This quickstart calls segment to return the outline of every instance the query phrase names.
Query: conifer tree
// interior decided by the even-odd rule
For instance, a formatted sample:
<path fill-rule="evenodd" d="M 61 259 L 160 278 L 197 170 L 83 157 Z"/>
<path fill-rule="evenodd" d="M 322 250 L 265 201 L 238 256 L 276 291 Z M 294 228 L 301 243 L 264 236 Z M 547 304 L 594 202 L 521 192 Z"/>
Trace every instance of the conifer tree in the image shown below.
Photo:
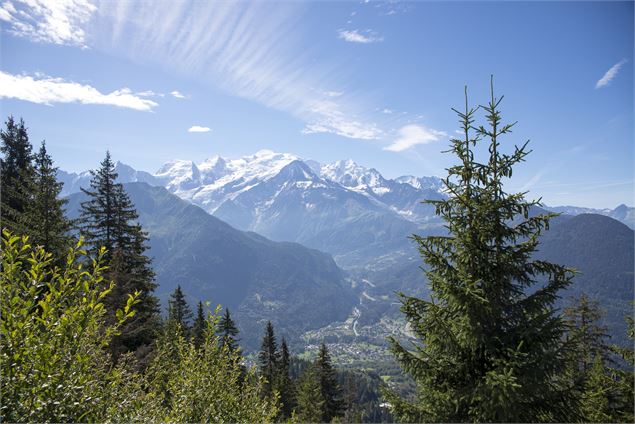
<path fill-rule="evenodd" d="M 137 213 L 122 184 L 115 182 L 118 176 L 108 151 L 98 170 L 92 172 L 90 189 L 82 189 L 89 199 L 81 204 L 81 233 L 95 252 L 103 246 L 106 250 L 106 259 L 111 266 L 107 276 L 115 283 L 115 287 L 105 302 L 108 307 L 118 304 L 131 293 L 140 292 L 139 301 L 136 308 L 137 312 L 134 318 L 126 323 L 119 336 L 114 340 L 110 348 L 114 359 L 126 351 L 135 351 L 139 355 L 147 353 L 155 338 L 159 323 L 159 303 L 153 292 L 156 287 L 150 258 L 146 254 L 148 236 L 139 223 Z"/>
<path fill-rule="evenodd" d="M 42 142 L 40 149 L 34 157 L 34 174 L 28 185 L 28 190 L 32 196 L 21 218 L 23 228 L 28 228 L 28 234 L 32 243 L 43 247 L 45 251 L 50 252 L 57 258 L 57 266 L 65 259 L 68 249 L 71 245 L 71 239 L 70 235 L 71 223 L 65 216 L 64 209 L 67 200 L 59 197 L 63 184 L 56 179 L 57 168 L 53 166 L 52 160 L 46 149 L 45 142 Z"/>
<path fill-rule="evenodd" d="M 279 360 L 276 383 L 275 385 L 280 395 L 280 400 L 281 406 L 280 410 L 281 418 L 285 419 L 290 417 L 295 406 L 295 387 L 290 375 L 290 353 L 285 339 L 283 336 L 280 347 L 280 350 L 278 354 Z"/>
<path fill-rule="evenodd" d="M 5 124 L 6 128 L 0 131 L 1 140 L 0 151 L 4 156 L 0 159 L 0 227 L 25 235 L 28 231 L 21 226 L 20 218 L 26 210 L 31 199 L 28 188 L 33 177 L 32 152 L 32 146 L 29 141 L 27 129 L 22 118 L 17 124 L 13 117 L 9 116 Z"/>
<path fill-rule="evenodd" d="M 481 107 L 485 112 L 488 126 L 473 126 L 476 110 L 468 107 L 467 92 L 464 112 L 455 111 L 460 119 L 464 139 L 452 139 L 450 150 L 456 157 L 456 164 L 450 168 L 444 183 L 449 198 L 430 202 L 446 223 L 449 234 L 443 236 L 413 237 L 427 266 L 425 271 L 431 290 L 430 299 L 426 300 L 401 294 L 402 311 L 420 343 L 410 350 L 391 338 L 391 349 L 404 370 L 414 378 L 418 387 L 416 400 L 411 402 L 393 394 L 387 396 L 396 419 L 409 422 L 494 422 L 575 421 L 578 407 L 569 390 L 563 321 L 555 312 L 553 304 L 562 289 L 570 284 L 574 272 L 562 266 L 531 258 L 538 245 L 538 237 L 556 214 L 529 214 L 540 201 L 526 201 L 524 193 L 508 194 L 503 190 L 504 181 L 512 175 L 514 165 L 524 161 L 529 152 L 526 143 L 509 153 L 502 153 L 501 137 L 511 132 L 512 124 L 501 124 L 500 100 L 495 97 L 492 84 L 490 103 Z M 476 159 L 481 155 L 485 156 L 482 163 Z M 486 140 L 487 148 L 481 146 Z"/>
<path fill-rule="evenodd" d="M 217 326 L 217 332 L 221 346 L 227 346 L 230 351 L 234 352 L 239 349 L 238 343 L 240 340 L 237 336 L 239 331 L 231 316 L 230 312 L 227 307 L 224 314 L 220 319 Z"/>
<path fill-rule="evenodd" d="M 591 300 L 586 294 L 582 294 L 579 298 L 574 298 L 572 304 L 564 309 L 563 317 L 568 328 L 567 336 L 573 345 L 571 363 L 574 368 L 573 374 L 576 384 L 583 386 L 589 370 L 595 366 L 596 358 L 602 363 L 609 361 L 610 349 L 607 340 L 609 336 L 607 328 L 598 324 L 604 315 L 598 301 Z"/>
<path fill-rule="evenodd" d="M 192 329 L 192 336 L 194 344 L 197 348 L 201 346 L 204 343 L 206 323 L 205 316 L 203 310 L 203 303 L 199 300 L 197 307 L 196 317 L 193 324 Z"/>
<path fill-rule="evenodd" d="M 322 419 L 323 422 L 331 422 L 332 419 L 340 416 L 343 412 L 343 400 L 341 390 L 337 381 L 336 372 L 332 365 L 330 356 L 326 344 L 322 343 L 319 350 L 318 357 L 315 363 L 320 383 L 321 391 L 324 401 L 324 405 Z"/>
<path fill-rule="evenodd" d="M 266 380 L 263 385 L 263 397 L 272 397 L 275 387 L 275 383 L 279 360 L 276 340 L 272 323 L 268 321 L 262 342 L 261 349 L 258 356 L 259 364 L 260 376 Z"/>
<path fill-rule="evenodd" d="M 90 184 L 90 189 L 82 189 L 89 199 L 81 204 L 81 232 L 87 244 L 98 250 L 103 246 L 106 250 L 106 260 L 111 259 L 115 249 L 115 241 L 119 219 L 115 198 L 122 193 L 116 191 L 116 180 L 118 175 L 115 170 L 115 165 L 111 158 L 110 154 L 107 150 L 106 156 L 96 171 L 91 171 L 92 178 Z"/>
<path fill-rule="evenodd" d="M 170 322 L 179 325 L 184 334 L 188 334 L 190 330 L 190 321 L 192 317 L 192 312 L 186 300 L 180 285 L 179 284 L 170 297 L 168 304 L 168 318 Z"/>
<path fill-rule="evenodd" d="M 318 371 L 313 364 L 302 374 L 298 383 L 297 405 L 294 411 L 294 417 L 296 422 L 303 423 L 312 423 L 323 422 L 325 400 L 323 398 Z"/>

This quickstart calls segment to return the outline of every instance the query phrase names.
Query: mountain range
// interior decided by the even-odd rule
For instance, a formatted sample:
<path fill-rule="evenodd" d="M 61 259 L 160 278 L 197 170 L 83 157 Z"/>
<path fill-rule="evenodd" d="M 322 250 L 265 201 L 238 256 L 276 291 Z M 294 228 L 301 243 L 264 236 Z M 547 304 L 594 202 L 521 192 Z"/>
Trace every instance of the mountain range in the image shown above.
<path fill-rule="evenodd" d="M 402 176 L 394 179 L 384 178 L 376 169 L 363 167 L 350 160 L 344 160 L 324 165 L 312 160 L 303 160 L 292 154 L 262 150 L 253 155 L 237 159 L 230 159 L 214 156 L 198 164 L 191 161 L 176 160 L 166 163 L 154 174 L 136 170 L 122 163 L 117 163 L 120 182 L 145 182 L 154 186 L 161 186 L 181 198 L 196 205 L 240 230 L 256 232 L 273 240 L 297 242 L 332 254 L 338 264 L 346 268 L 376 267 L 383 263 L 390 264 L 396 256 L 403 256 L 407 241 L 406 237 L 412 233 L 433 230 L 442 224 L 434 213 L 434 207 L 421 201 L 444 198 L 442 179 L 435 177 Z M 634 228 L 635 224 L 635 208 L 622 205 L 613 210 L 566 207 L 555 207 L 546 209 L 567 214 L 596 213 L 612 217 Z M 78 174 L 59 171 L 59 178 L 64 184 L 63 196 L 79 191 L 79 187 L 86 187 L 91 179 L 89 171 Z"/>
<path fill-rule="evenodd" d="M 253 155 L 231 160 L 215 156 L 200 163 L 180 160 L 168 162 L 153 174 L 116 163 L 120 182 L 128 183 L 127 188 L 139 210 L 141 222 L 150 234 L 151 253 L 157 270 L 158 294 L 163 299 L 179 283 L 193 299 L 207 299 L 226 305 L 235 310 L 248 348 L 254 348 L 266 319 L 277 320 L 295 341 L 305 332 L 337 322 L 348 322 L 348 336 L 361 334 L 354 325 L 376 325 L 386 317 L 399 315 L 393 292 L 404 291 L 425 296 L 427 289 L 420 268 L 421 260 L 409 235 L 441 234 L 445 231 L 432 206 L 421 201 L 445 198 L 440 178 L 405 176 L 393 179 L 384 178 L 377 170 L 361 166 L 349 160 L 324 165 L 289 154 L 263 150 Z M 566 296 L 587 292 L 611 308 L 607 322 L 614 334 L 623 334 L 623 316 L 628 310 L 627 299 L 633 298 L 633 231 L 618 221 L 633 227 L 635 209 L 622 205 L 613 210 L 566 207 L 544 207 L 563 214 L 543 237 L 540 255 L 565 265 L 577 267 L 581 272 Z M 73 174 L 59 171 L 65 194 L 69 195 L 88 185 L 91 173 Z M 76 208 L 81 195 L 73 194 L 70 209 Z"/>

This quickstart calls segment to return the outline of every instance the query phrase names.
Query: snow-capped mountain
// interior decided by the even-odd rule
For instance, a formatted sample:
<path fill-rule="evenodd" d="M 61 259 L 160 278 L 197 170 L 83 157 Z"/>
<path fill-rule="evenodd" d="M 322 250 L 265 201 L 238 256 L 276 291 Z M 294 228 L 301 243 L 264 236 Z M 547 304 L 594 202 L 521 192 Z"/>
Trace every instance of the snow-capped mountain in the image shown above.
<path fill-rule="evenodd" d="M 349 160 L 323 165 L 313 161 L 305 161 L 294 155 L 263 150 L 252 155 L 236 159 L 230 159 L 214 156 L 198 164 L 191 161 L 176 160 L 166 163 L 153 175 L 117 162 L 116 168 L 121 182 L 143 182 L 164 187 L 181 198 L 199 206 L 238 229 L 253 231 L 277 241 L 295 241 L 333 254 L 359 260 L 358 252 L 363 249 L 365 258 L 384 254 L 391 249 L 402 247 L 408 236 L 417 230 L 421 223 L 428 223 L 434 214 L 430 207 L 419 204 L 425 198 L 439 198 L 443 194 L 432 185 L 421 185 L 416 179 L 401 182 L 384 178 L 377 170 L 363 167 Z M 64 195 L 89 185 L 90 173 L 70 174 L 60 171 L 59 177 L 65 184 Z"/>
<path fill-rule="evenodd" d="M 331 253 L 341 265 L 376 263 L 377 257 L 389 262 L 396 252 L 409 252 L 413 248 L 406 236 L 424 231 L 435 231 L 441 224 L 432 206 L 421 201 L 444 198 L 442 179 L 434 177 L 403 176 L 395 179 L 386 179 L 376 169 L 364 167 L 348 159 L 328 164 L 303 159 L 291 154 L 262 150 L 254 154 L 236 159 L 230 159 L 214 156 L 198 164 L 184 160 L 169 161 L 153 174 L 137 170 L 118 162 L 116 168 L 121 182 L 141 182 L 164 187 L 181 198 L 195 204 L 240 230 L 253 231 L 277 241 L 293 241 Z M 65 184 L 63 195 L 75 192 L 89 184 L 91 173 L 70 174 L 60 170 L 59 177 Z M 624 207 L 600 212 L 628 223 L 634 217 L 633 208 Z"/>
<path fill-rule="evenodd" d="M 613 209 L 608 208 L 600 209 L 572 206 L 558 206 L 552 207 L 546 205 L 545 209 L 554 212 L 575 216 L 583 214 L 597 214 L 607 216 L 617 220 L 625 224 L 635 230 L 635 208 L 622 204 Z"/>

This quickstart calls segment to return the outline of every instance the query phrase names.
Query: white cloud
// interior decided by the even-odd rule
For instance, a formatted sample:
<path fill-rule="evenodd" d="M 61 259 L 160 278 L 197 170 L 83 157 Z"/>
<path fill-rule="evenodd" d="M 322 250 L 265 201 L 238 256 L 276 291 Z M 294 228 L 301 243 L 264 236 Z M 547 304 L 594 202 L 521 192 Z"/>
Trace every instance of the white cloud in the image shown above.
<path fill-rule="evenodd" d="M 180 99 L 184 99 L 188 97 L 176 90 L 175 90 L 170 93 L 173 97 Z"/>
<path fill-rule="evenodd" d="M 66 45 L 75 45 L 85 47 L 85 32 L 83 28 L 88 24 L 97 8 L 88 0 L 13 0 L 13 2 L 5 1 L 0 9 L 0 19 L 8 23 L 8 31 L 12 34 L 38 42 Z"/>
<path fill-rule="evenodd" d="M 339 29 L 338 34 L 339 38 L 349 42 L 366 44 L 370 43 L 383 41 L 383 37 L 378 36 L 373 32 L 369 30 L 362 32 L 358 30 L 345 30 Z"/>
<path fill-rule="evenodd" d="M 136 93 L 137 96 L 146 97 L 164 97 L 164 94 L 162 93 L 158 93 L 151 90 L 148 90 L 144 91 Z"/>
<path fill-rule="evenodd" d="M 212 130 L 208 127 L 194 125 L 188 129 L 188 132 L 193 133 L 204 133 L 209 132 Z"/>
<path fill-rule="evenodd" d="M 0 98 L 13 98 L 40 104 L 51 105 L 55 103 L 74 103 L 107 105 L 143 111 L 149 111 L 158 106 L 157 102 L 139 97 L 126 87 L 107 94 L 102 93 L 94 87 L 61 79 L 39 74 L 34 77 L 26 75 L 13 75 L 0 71 Z"/>
<path fill-rule="evenodd" d="M 627 62 L 626 59 L 622 59 L 622 60 L 611 67 L 596 84 L 595 87 L 597 89 L 607 86 L 615 77 L 619 71 L 622 66 Z"/>
<path fill-rule="evenodd" d="M 402 127 L 399 131 L 399 137 L 390 145 L 383 148 L 383 150 L 398 152 L 403 151 L 420 144 L 427 144 L 439 140 L 443 137 L 448 136 L 445 132 L 427 128 L 424 125 L 410 124 Z"/>
<path fill-rule="evenodd" d="M 382 132 L 375 124 L 367 122 L 362 122 L 346 115 L 337 107 L 337 103 L 331 100 L 314 101 L 309 110 L 318 118 L 307 124 L 302 132 L 306 134 L 319 133 L 333 133 L 344 137 L 363 140 L 373 140 L 381 137 Z"/>

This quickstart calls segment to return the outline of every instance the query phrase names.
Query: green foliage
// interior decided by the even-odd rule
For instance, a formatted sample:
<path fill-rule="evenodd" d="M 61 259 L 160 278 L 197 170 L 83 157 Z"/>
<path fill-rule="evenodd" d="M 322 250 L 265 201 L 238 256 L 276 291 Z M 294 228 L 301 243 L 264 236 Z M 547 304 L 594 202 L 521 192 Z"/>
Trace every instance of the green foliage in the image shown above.
<path fill-rule="evenodd" d="M 134 308 L 138 303 L 138 293 L 128 296 L 126 303 L 114 313 L 118 320 L 113 324 L 108 323 L 105 300 L 114 286 L 104 282 L 103 249 L 87 268 L 81 244 L 70 250 L 63 268 L 52 268 L 52 256 L 42 249 L 29 246 L 27 237 L 19 238 L 3 232 L 2 269 L 0 273 L 1 317 L 1 348 L 0 355 L 2 370 L 0 420 L 10 422 L 271 422 L 277 413 L 276 399 L 260 399 L 261 381 L 252 370 L 245 373 L 239 355 L 220 346 L 214 331 L 218 318 L 212 315 L 206 320 L 204 342 L 199 349 L 173 326 L 167 326 L 157 343 L 155 354 L 144 375 L 138 373 L 136 361 L 131 354 L 122 355 L 114 368 L 105 349 L 124 323 L 135 316 Z M 35 296 L 42 286 L 47 286 L 46 296 L 38 301 Z"/>
<path fill-rule="evenodd" d="M 53 166 L 53 162 L 46 149 L 45 142 L 42 142 L 40 149 L 34 157 L 34 163 L 33 178 L 27 182 L 26 190 L 29 194 L 30 200 L 20 218 L 21 225 L 28 233 L 32 244 L 42 246 L 45 251 L 53 253 L 56 257 L 56 264 L 61 265 L 65 259 L 64 255 L 72 243 L 70 235 L 71 223 L 65 216 L 64 207 L 68 200 L 59 198 L 63 184 L 56 180 L 57 168 Z"/>
<path fill-rule="evenodd" d="M 238 343 L 240 340 L 237 336 L 239 331 L 235 323 L 231 317 L 230 313 L 229 308 L 226 308 L 224 314 L 221 318 L 218 324 L 217 329 L 217 333 L 220 339 L 221 345 L 226 346 L 229 350 L 233 351 L 237 351 L 239 348 Z"/>
<path fill-rule="evenodd" d="M 279 394 L 280 404 L 280 417 L 278 418 L 285 419 L 290 418 L 296 403 L 295 385 L 290 375 L 290 360 L 291 362 L 290 353 L 285 338 L 283 337 L 278 354 L 279 360 L 276 377 L 275 386 Z"/>
<path fill-rule="evenodd" d="M 64 268 L 51 267 L 52 255 L 29 244 L 28 237 L 19 238 L 5 231 L 2 238 L 2 268 L 0 272 L 1 323 L 2 403 L 0 408 L 2 421 L 12 422 L 23 421 L 36 422 L 93 421 L 107 418 L 108 400 L 117 395 L 124 384 L 122 372 L 107 365 L 104 349 L 123 323 L 134 316 L 133 306 L 137 303 L 138 294 L 130 295 L 122 309 L 116 310 L 117 322 L 106 326 L 104 299 L 114 286 L 103 281 L 103 249 L 87 268 L 81 261 L 86 252 L 81 249 L 81 242 L 69 251 Z M 37 295 L 43 287 L 47 293 L 41 299 Z"/>
<path fill-rule="evenodd" d="M 263 397 L 268 398 L 272 398 L 274 394 L 275 385 L 277 374 L 279 359 L 279 353 L 277 348 L 277 344 L 273 326 L 269 320 L 266 326 L 262 342 L 261 349 L 258 355 L 258 359 L 260 376 L 265 380 L 263 387 Z"/>
<path fill-rule="evenodd" d="M 197 310 L 196 317 L 193 324 L 192 329 L 192 338 L 194 343 L 196 347 L 201 347 L 203 344 L 205 336 L 205 316 L 203 310 L 203 304 L 200 300 L 197 306 Z"/>
<path fill-rule="evenodd" d="M 15 233 L 23 235 L 27 233 L 27 228 L 23 228 L 24 222 L 21 218 L 28 206 L 30 199 L 28 189 L 34 172 L 32 162 L 32 147 L 29 141 L 26 125 L 21 118 L 17 124 L 13 117 L 9 116 L 5 124 L 6 128 L 0 131 L 2 143 L 0 147 L 3 156 L 0 160 L 0 188 L 2 192 L 0 199 L 0 221 L 2 229 L 7 229 Z"/>
<path fill-rule="evenodd" d="M 633 422 L 633 372 L 632 349 L 607 345 L 606 328 L 599 324 L 605 315 L 597 301 L 590 300 L 585 294 L 573 300 L 573 304 L 565 309 L 564 314 L 568 328 L 567 337 L 572 343 L 570 362 L 572 380 L 576 388 L 575 392 L 580 398 L 581 414 L 585 422 Z M 628 316 L 627 321 L 631 330 L 628 335 L 632 339 L 632 316 Z"/>
<path fill-rule="evenodd" d="M 329 422 L 333 419 L 342 415 L 343 411 L 343 402 L 341 390 L 337 380 L 335 369 L 332 365 L 330 356 L 326 344 L 322 342 L 315 364 L 317 371 L 324 403 L 322 419 L 323 422 Z"/>
<path fill-rule="evenodd" d="M 602 364 L 609 359 L 610 350 L 606 341 L 608 338 L 607 329 L 599 324 L 604 314 L 597 301 L 592 300 L 583 293 L 581 296 L 573 299 L 571 305 L 565 308 L 563 316 L 568 329 L 567 336 L 572 345 L 570 362 L 572 367 L 572 375 L 576 384 L 584 387 L 587 375 L 598 359 Z"/>
<path fill-rule="evenodd" d="M 430 301 L 402 295 L 402 310 L 413 331 L 421 342 L 411 351 L 392 338 L 391 349 L 405 371 L 412 375 L 418 386 L 417 398 L 413 403 L 388 392 L 387 396 L 397 420 L 406 421 L 462 422 L 471 421 L 523 422 L 528 421 L 570 421 L 576 419 L 577 406 L 569 390 L 566 361 L 566 345 L 563 341 L 564 325 L 552 306 L 561 290 L 570 284 L 573 274 L 572 270 L 552 263 L 531 259 L 538 246 L 538 237 L 548 226 L 553 214 L 530 215 L 530 210 L 540 201 L 525 201 L 524 193 L 508 194 L 503 189 L 504 180 L 511 177 L 514 165 L 523 161 L 528 153 L 527 143 L 507 154 L 500 151 L 500 137 L 511 132 L 512 124 L 503 125 L 498 107 L 502 99 L 494 98 L 493 88 L 490 103 L 480 107 L 485 111 L 488 127 L 474 125 L 476 110 L 468 107 L 467 98 L 464 112 L 457 112 L 465 138 L 451 140 L 450 152 L 456 156 L 457 164 L 449 168 L 444 184 L 449 196 L 446 200 L 429 201 L 446 223 L 449 236 L 413 237 L 427 266 L 426 272 L 431 290 Z M 484 163 L 476 161 L 483 140 L 488 140 Z M 545 279 L 545 283 L 535 288 L 536 283 Z"/>
<path fill-rule="evenodd" d="M 136 318 L 128 322 L 121 330 L 121 334 L 112 342 L 110 350 L 115 360 L 123 353 L 132 351 L 145 361 L 159 326 L 159 310 L 158 299 L 152 294 L 156 286 L 150 258 L 145 255 L 148 237 L 137 221 L 138 216 L 133 204 L 121 184 L 116 182 L 117 176 L 113 162 L 108 151 L 98 170 L 92 172 L 91 186 L 89 190 L 81 189 L 90 198 L 81 204 L 81 232 L 94 251 L 101 248 L 106 248 L 105 259 L 111 264 L 108 277 L 115 282 L 115 288 L 105 301 L 109 310 L 130 292 L 140 292 Z"/>
<path fill-rule="evenodd" d="M 238 354 L 220 346 L 214 331 L 218 318 L 210 315 L 206 320 L 204 341 L 199 348 L 174 326 L 166 326 L 165 331 L 158 340 L 154 358 L 147 371 L 146 377 L 149 387 L 149 395 L 159 401 L 160 407 L 158 412 L 149 414 L 171 422 L 271 422 L 277 413 L 276 399 L 261 398 L 260 393 L 262 382 L 255 374 L 253 369 L 245 373 L 241 363 L 242 357 Z"/>
<path fill-rule="evenodd" d="M 325 405 L 325 400 L 322 394 L 318 368 L 313 365 L 308 368 L 302 375 L 298 383 L 297 406 L 293 415 L 293 421 L 300 423 L 309 423 L 324 422 L 323 420 Z"/>
<path fill-rule="evenodd" d="M 168 303 L 168 321 L 179 326 L 187 336 L 190 332 L 190 323 L 192 316 L 192 312 L 183 292 L 180 285 L 179 285 L 170 296 Z"/>

